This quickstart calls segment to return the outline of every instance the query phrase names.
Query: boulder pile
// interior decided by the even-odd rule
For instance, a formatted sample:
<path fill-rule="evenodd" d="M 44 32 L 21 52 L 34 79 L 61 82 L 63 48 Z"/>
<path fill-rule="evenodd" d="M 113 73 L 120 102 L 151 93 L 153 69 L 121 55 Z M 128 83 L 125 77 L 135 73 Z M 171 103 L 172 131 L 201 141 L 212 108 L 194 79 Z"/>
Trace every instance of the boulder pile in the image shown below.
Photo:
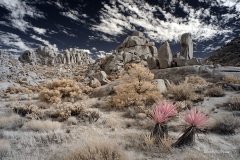
<path fill-rule="evenodd" d="M 67 49 L 61 52 L 56 51 L 53 49 L 47 46 L 42 46 L 34 51 L 30 51 L 28 50 L 22 53 L 18 60 L 22 62 L 23 63 L 30 63 L 34 65 L 36 64 L 41 65 L 46 65 L 65 64 L 76 64 L 85 65 L 90 63 L 90 59 L 89 54 L 86 50 L 73 48 Z"/>
<path fill-rule="evenodd" d="M 173 56 L 169 43 L 167 41 L 157 49 L 154 42 L 152 42 L 147 38 L 146 38 L 142 32 L 136 31 L 130 36 L 129 36 L 118 46 L 113 54 L 103 59 L 98 60 L 97 62 L 100 66 L 102 70 L 104 70 L 107 74 L 113 72 L 120 71 L 118 70 L 123 70 L 125 63 L 139 63 L 151 69 L 162 69 L 166 68 L 193 65 L 200 65 L 209 63 L 205 59 L 197 58 L 193 58 L 193 46 L 192 37 L 190 33 L 186 33 L 182 35 L 180 43 L 181 47 L 181 54 L 177 54 Z"/>

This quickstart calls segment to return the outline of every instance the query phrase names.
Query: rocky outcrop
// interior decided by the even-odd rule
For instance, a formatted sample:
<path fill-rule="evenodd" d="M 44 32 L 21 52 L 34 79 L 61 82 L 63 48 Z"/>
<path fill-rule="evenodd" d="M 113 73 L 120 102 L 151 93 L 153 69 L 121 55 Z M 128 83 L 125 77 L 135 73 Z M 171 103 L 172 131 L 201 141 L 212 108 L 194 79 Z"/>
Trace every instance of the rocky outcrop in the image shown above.
<path fill-rule="evenodd" d="M 181 46 L 181 56 L 183 56 L 186 60 L 194 58 L 193 57 L 193 46 L 192 37 L 190 33 L 184 33 L 181 37 L 181 42 L 180 40 Z"/>
<path fill-rule="evenodd" d="M 118 46 L 115 51 L 112 55 L 104 59 L 97 61 L 100 63 L 101 69 L 105 71 L 107 74 L 109 73 L 123 70 L 126 63 L 139 63 L 143 65 L 152 69 L 159 68 L 159 64 L 157 56 L 158 53 L 156 48 L 154 42 L 150 42 L 150 40 L 146 38 L 142 32 L 136 31 L 131 35 L 133 36 L 128 36 L 123 42 L 123 43 Z"/>
<path fill-rule="evenodd" d="M 53 49 L 47 46 L 43 47 L 44 46 L 40 47 L 35 51 L 27 51 L 23 52 L 19 58 L 19 60 L 23 63 L 27 63 L 43 65 L 47 65 L 64 64 L 76 64 L 85 65 L 90 63 L 90 59 L 89 54 L 86 50 L 73 48 L 67 49 L 61 52 L 56 51 Z"/>
<path fill-rule="evenodd" d="M 232 41 L 228 43 L 224 46 L 215 51 L 208 59 L 217 64 L 218 63 L 224 66 L 240 66 L 240 37 L 238 37 L 232 40 Z"/>
<path fill-rule="evenodd" d="M 4 52 L 0 50 L 0 80 L 6 80 L 15 79 L 19 79 L 21 68 L 22 70 L 22 67 L 18 60 L 12 55 L 8 53 Z"/>
<path fill-rule="evenodd" d="M 160 65 L 160 68 L 163 68 L 161 69 L 171 67 L 172 59 L 172 54 L 171 49 L 168 42 L 165 42 L 158 50 L 158 57 Z"/>

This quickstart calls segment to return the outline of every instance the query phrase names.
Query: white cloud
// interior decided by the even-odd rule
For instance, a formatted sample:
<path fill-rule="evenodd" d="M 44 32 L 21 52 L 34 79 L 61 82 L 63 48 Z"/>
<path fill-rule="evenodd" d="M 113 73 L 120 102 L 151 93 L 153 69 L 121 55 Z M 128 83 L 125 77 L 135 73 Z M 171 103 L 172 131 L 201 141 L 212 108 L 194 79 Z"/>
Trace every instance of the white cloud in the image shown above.
<path fill-rule="evenodd" d="M 104 58 L 112 54 L 111 52 L 99 51 L 98 50 L 97 57 L 100 58 Z"/>
<path fill-rule="evenodd" d="M 55 49 L 53 50 L 58 51 L 57 45 L 55 44 L 51 45 L 53 44 L 50 44 L 50 42 L 41 38 L 42 37 L 38 37 L 35 35 L 31 35 L 31 39 L 32 38 L 43 43 L 44 45 L 49 46 L 49 47 Z"/>
<path fill-rule="evenodd" d="M 24 17 L 29 16 L 33 18 L 39 18 L 39 17 L 43 18 L 44 16 L 40 13 L 38 13 L 36 9 L 34 7 L 27 5 L 24 1 L 20 0 L 1 0 L 0 2 L 0 6 L 1 6 L 7 9 L 10 13 L 6 18 L 11 22 L 11 26 L 14 28 L 16 28 L 24 32 L 26 32 L 28 28 L 30 28 L 32 27 L 30 23 L 29 25 L 29 22 L 25 21 Z"/>
<path fill-rule="evenodd" d="M 78 15 L 79 15 L 78 11 L 71 10 L 67 12 L 61 12 L 62 15 L 74 20 L 77 21 L 79 20 Z"/>
<path fill-rule="evenodd" d="M 0 40 L 1 44 L 5 44 L 3 45 L 14 47 L 14 48 L 19 50 L 20 51 L 30 50 L 31 49 L 27 43 L 28 42 L 24 42 L 18 35 L 7 32 L 4 32 L 0 31 Z"/>
<path fill-rule="evenodd" d="M 45 34 L 46 33 L 46 29 L 35 27 L 33 27 L 33 29 L 36 33 L 41 34 Z"/>
<path fill-rule="evenodd" d="M 96 51 L 97 51 L 97 48 L 96 47 L 92 47 L 91 50 Z"/>
<path fill-rule="evenodd" d="M 105 4 L 103 8 L 100 12 L 100 23 L 92 25 L 91 29 L 98 32 L 97 36 L 102 40 L 110 42 L 116 40 L 111 37 L 122 35 L 127 31 L 134 31 L 136 27 L 142 28 L 144 33 L 151 39 L 157 42 L 160 42 L 168 40 L 171 41 L 178 41 L 181 34 L 188 32 L 192 33 L 194 40 L 201 41 L 210 40 L 217 36 L 232 33 L 232 29 L 226 28 L 221 28 L 220 24 L 225 22 L 218 20 L 217 16 L 211 15 L 210 9 L 204 9 L 202 8 L 196 9 L 180 1 L 180 6 L 184 12 L 188 13 L 188 16 L 184 18 L 180 17 L 176 17 L 173 13 L 165 11 L 164 9 L 158 6 L 148 4 L 145 0 L 134 1 L 132 0 L 112 0 L 111 5 Z M 227 6 L 234 6 L 234 0 L 229 0 L 229 3 L 221 3 L 222 5 Z M 161 20 L 155 15 L 160 13 L 167 19 L 165 20 Z M 210 23 L 205 22 L 202 17 L 210 19 Z M 173 9 L 175 6 L 175 1 L 170 4 Z M 93 37 L 89 37 L 93 39 Z"/>

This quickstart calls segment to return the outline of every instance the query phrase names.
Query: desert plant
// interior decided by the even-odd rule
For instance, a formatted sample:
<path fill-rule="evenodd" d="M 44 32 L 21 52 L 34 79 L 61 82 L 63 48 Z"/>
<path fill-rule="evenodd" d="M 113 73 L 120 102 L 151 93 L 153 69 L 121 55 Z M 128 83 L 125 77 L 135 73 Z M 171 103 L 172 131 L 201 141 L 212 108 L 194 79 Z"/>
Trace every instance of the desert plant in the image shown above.
<path fill-rule="evenodd" d="M 83 147 L 79 148 L 73 150 L 69 153 L 68 154 L 64 160 L 126 160 L 128 159 L 124 152 L 116 145 L 108 142 L 96 142 L 94 143 L 88 144 Z"/>
<path fill-rule="evenodd" d="M 23 118 L 18 115 L 12 115 L 10 116 L 1 116 L 0 119 L 0 129 L 15 129 L 22 126 L 24 122 Z"/>
<path fill-rule="evenodd" d="M 57 122 L 53 122 L 49 120 L 44 121 L 38 120 L 32 120 L 28 122 L 23 125 L 22 128 L 24 130 L 30 130 L 34 131 L 43 132 L 53 131 L 59 129 L 61 127 L 61 123 Z"/>
<path fill-rule="evenodd" d="M 132 64 L 127 66 L 128 70 L 126 75 L 121 79 L 120 83 L 116 86 L 115 91 L 116 94 L 113 96 L 112 101 L 114 106 L 119 109 L 126 107 L 137 105 L 143 105 L 152 104 L 154 103 L 161 98 L 161 95 L 155 84 L 151 81 L 154 77 L 154 75 L 146 68 L 138 64 Z"/>
<path fill-rule="evenodd" d="M 225 96 L 225 91 L 220 87 L 215 86 L 211 87 L 211 88 L 207 90 L 205 94 L 208 96 L 213 97 L 220 97 Z"/>
<path fill-rule="evenodd" d="M 197 75 L 196 76 L 192 76 L 188 77 L 185 78 L 185 83 L 197 84 L 202 85 L 207 85 L 207 81 L 203 78 Z"/>
<path fill-rule="evenodd" d="M 49 103 L 61 103 L 63 97 L 64 98 L 68 98 L 66 97 L 74 98 L 78 98 L 81 94 L 82 93 L 79 87 L 79 86 L 76 81 L 68 79 L 60 79 L 62 80 L 57 80 L 53 82 L 46 84 L 46 89 L 42 90 L 39 95 L 40 100 L 45 101 Z"/>
<path fill-rule="evenodd" d="M 184 119 L 187 123 L 191 125 L 191 126 L 186 129 L 183 134 L 173 145 L 175 147 L 180 147 L 180 146 L 192 144 L 195 140 L 195 133 L 197 128 L 202 126 L 206 125 L 207 117 L 207 115 L 200 110 L 196 108 L 194 108 L 192 109 L 187 111 L 185 115 L 184 114 Z"/>
<path fill-rule="evenodd" d="M 229 98 L 227 103 L 229 107 L 233 110 L 240 110 L 240 96 L 235 96 L 237 97 L 233 97 Z"/>
<path fill-rule="evenodd" d="M 0 159 L 4 159 L 2 158 L 7 156 L 9 152 L 11 147 L 9 141 L 2 139 L 0 139 Z"/>
<path fill-rule="evenodd" d="M 14 87 L 10 86 L 4 91 L 7 93 L 13 94 L 24 93 L 32 93 L 32 91 L 27 88 L 23 87 Z"/>
<path fill-rule="evenodd" d="M 240 126 L 239 124 L 240 122 L 239 118 L 235 117 L 231 114 L 230 114 L 228 115 L 227 115 L 220 117 L 216 119 L 215 118 L 215 123 L 211 126 L 210 130 L 213 132 L 226 135 L 229 134 L 234 134 L 236 129 Z"/>
<path fill-rule="evenodd" d="M 180 83 L 179 85 L 171 84 L 168 89 L 168 93 L 173 95 L 173 99 L 177 101 L 179 101 L 192 100 L 196 94 L 194 88 L 192 84 L 186 83 Z"/>
<path fill-rule="evenodd" d="M 231 75 L 232 76 L 226 76 L 223 78 L 223 82 L 231 84 L 240 84 L 240 77 L 235 76 Z"/>
<path fill-rule="evenodd" d="M 169 102 L 164 102 L 160 101 L 157 103 L 152 115 L 152 119 L 156 122 L 156 124 L 153 131 L 152 135 L 160 142 L 161 142 L 161 139 L 168 138 L 168 127 L 166 122 L 170 119 L 170 117 L 177 115 L 177 110 L 176 106 Z"/>

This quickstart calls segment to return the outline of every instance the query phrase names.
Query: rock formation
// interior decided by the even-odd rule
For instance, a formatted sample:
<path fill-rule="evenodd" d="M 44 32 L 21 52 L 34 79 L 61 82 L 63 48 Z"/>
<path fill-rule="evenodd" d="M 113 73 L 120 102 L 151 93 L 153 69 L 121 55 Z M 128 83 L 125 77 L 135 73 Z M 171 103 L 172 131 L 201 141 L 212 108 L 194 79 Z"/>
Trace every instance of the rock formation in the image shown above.
<path fill-rule="evenodd" d="M 186 59 L 192 59 L 193 57 L 193 46 L 192 37 L 190 33 L 184 33 L 181 37 L 181 42 L 180 40 L 181 46 L 181 56 L 182 56 Z"/>
<path fill-rule="evenodd" d="M 160 65 L 160 68 L 163 68 L 161 69 L 171 67 L 172 59 L 172 54 L 171 49 L 168 42 L 165 42 L 158 50 L 158 57 Z"/>
<path fill-rule="evenodd" d="M 19 58 L 19 60 L 23 63 L 27 63 L 43 65 L 47 65 L 64 64 L 76 64 L 85 65 L 90 63 L 90 58 L 88 53 L 86 50 L 73 48 L 67 49 L 61 52 L 55 51 L 51 48 L 47 46 L 44 47 L 42 46 L 35 51 L 27 51 L 23 52 Z"/>
<path fill-rule="evenodd" d="M 215 51 L 209 58 L 209 60 L 213 61 L 214 63 L 218 63 L 225 66 L 227 65 L 230 66 L 240 66 L 240 37 L 238 37 L 232 40 L 232 41 L 228 43 L 224 46 Z"/>
<path fill-rule="evenodd" d="M 158 68 L 159 63 L 157 59 L 157 53 L 158 55 L 157 48 L 153 45 L 155 45 L 154 42 L 150 42 L 150 40 L 146 38 L 145 37 L 142 32 L 136 31 L 131 35 L 133 36 L 128 36 L 123 42 L 123 43 L 118 46 L 115 51 L 112 55 L 104 59 L 100 60 L 99 61 L 101 67 L 107 74 L 113 72 L 118 71 L 123 69 L 125 64 L 128 63 L 140 63 L 145 66 L 150 68 L 151 69 Z"/>
<path fill-rule="evenodd" d="M 20 78 L 18 77 L 20 72 L 20 71 L 22 67 L 18 60 L 13 57 L 14 56 L 10 54 L 2 51 L 0 50 L 0 80 L 16 79 Z"/>

